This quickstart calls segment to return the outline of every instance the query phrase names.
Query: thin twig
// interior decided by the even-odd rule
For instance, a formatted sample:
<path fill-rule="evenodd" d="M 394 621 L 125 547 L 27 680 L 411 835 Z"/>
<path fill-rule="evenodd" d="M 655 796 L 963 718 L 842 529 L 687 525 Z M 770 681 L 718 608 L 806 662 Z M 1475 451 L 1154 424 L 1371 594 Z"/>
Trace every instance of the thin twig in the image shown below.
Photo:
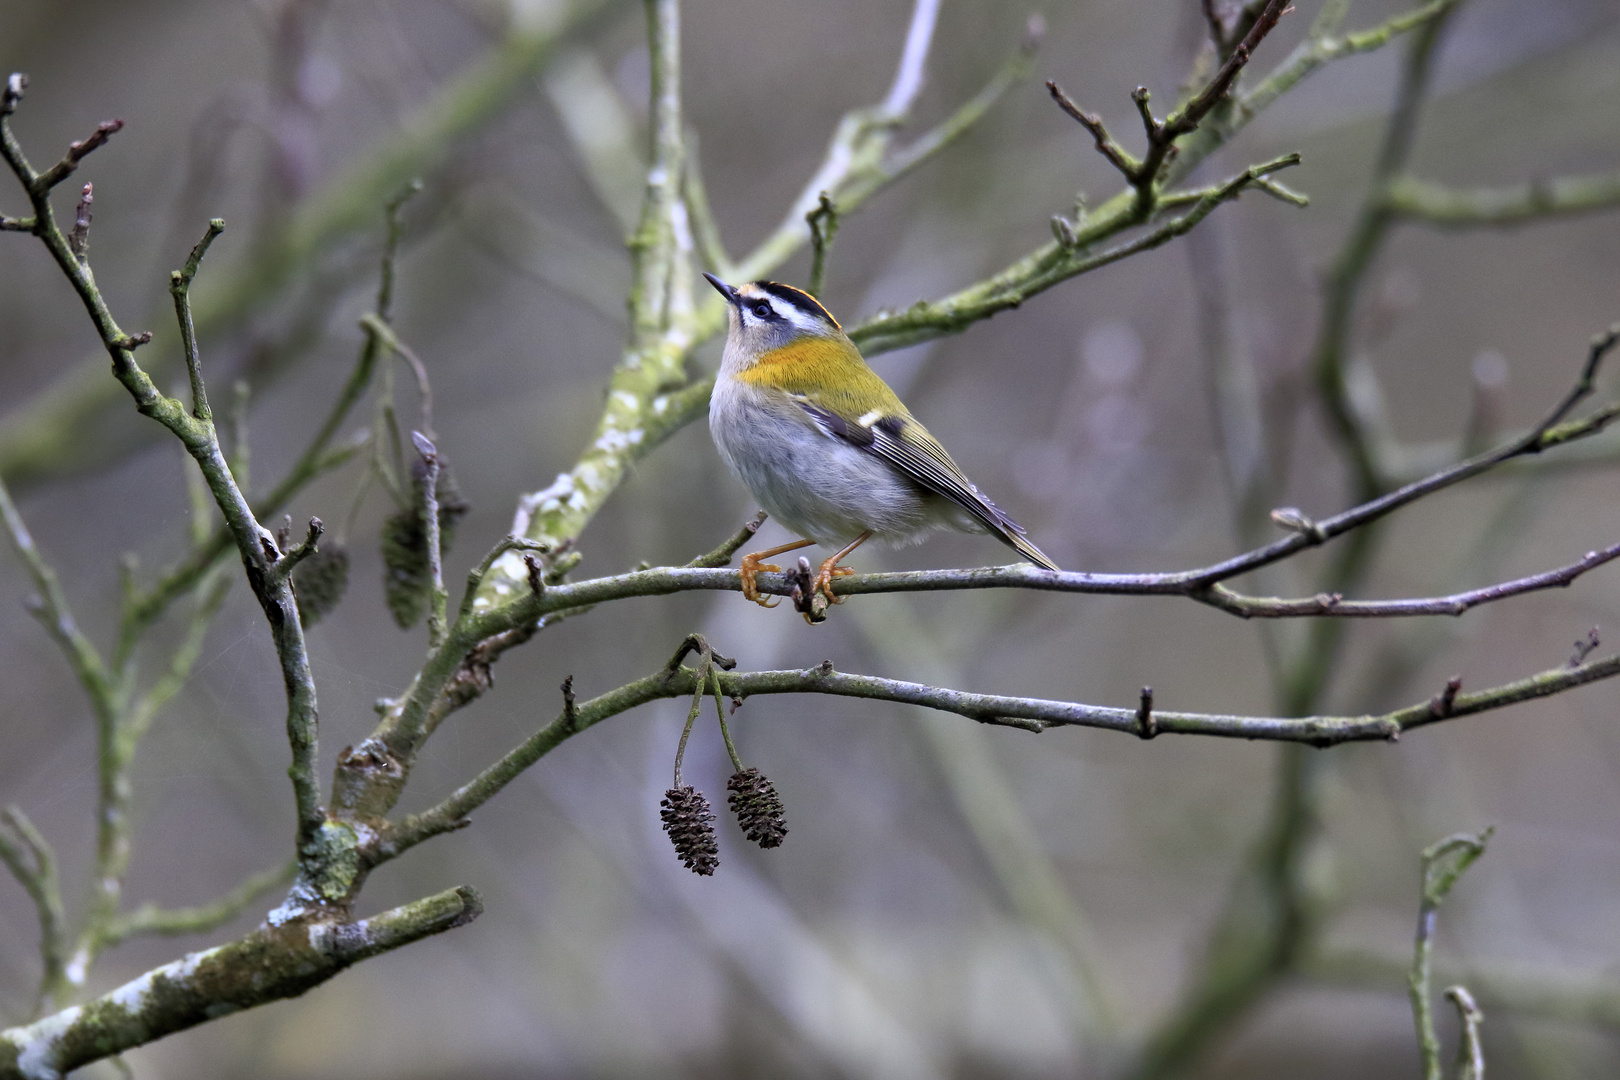
<path fill-rule="evenodd" d="M 812 263 L 806 290 L 813 296 L 821 296 L 827 259 L 839 225 L 839 212 L 829 194 L 824 191 L 820 193 L 818 206 L 805 216 L 810 229 L 812 249 Z"/>
<path fill-rule="evenodd" d="M 181 334 L 187 370 L 190 380 L 193 404 L 192 414 L 197 420 L 207 422 L 212 418 L 203 383 L 194 322 L 189 299 L 190 286 L 209 247 L 226 226 L 223 219 L 215 218 L 210 221 L 207 231 L 192 250 L 183 268 L 172 272 L 170 286 Z"/>
<path fill-rule="evenodd" d="M 420 512 L 428 565 L 430 596 L 428 623 L 430 648 L 437 650 L 443 646 L 448 632 L 446 617 L 448 596 L 443 577 L 440 521 L 437 488 L 441 465 L 437 449 L 427 436 L 414 430 L 411 434 L 413 444 L 424 466 Z"/>
<path fill-rule="evenodd" d="M 767 519 L 767 512 L 759 511 L 734 534 L 713 551 L 695 558 L 686 565 L 690 567 L 714 568 L 726 566 L 738 550 L 750 542 Z"/>
<path fill-rule="evenodd" d="M 1433 941 L 1439 907 L 1463 873 L 1483 854 L 1493 830 L 1488 829 L 1479 835 L 1457 834 L 1433 844 L 1422 853 L 1421 901 L 1408 988 L 1416 1027 L 1425 1080 L 1443 1080 L 1439 1041 L 1434 1028 L 1431 986 Z"/>
<path fill-rule="evenodd" d="M 103 931 L 102 944 L 109 947 L 136 936 L 174 936 L 209 932 L 233 920 L 267 891 L 292 881 L 298 865 L 290 861 L 285 865 L 251 875 L 233 890 L 211 903 L 188 908 L 164 909 L 152 904 L 146 904 L 112 921 Z"/>
<path fill-rule="evenodd" d="M 1471 993 L 1462 985 L 1453 985 L 1445 990 L 1445 997 L 1452 1002 L 1458 1013 L 1461 1030 L 1456 1063 L 1456 1080 L 1484 1080 L 1485 1062 L 1480 1030 L 1485 1015 L 1475 1001 Z"/>

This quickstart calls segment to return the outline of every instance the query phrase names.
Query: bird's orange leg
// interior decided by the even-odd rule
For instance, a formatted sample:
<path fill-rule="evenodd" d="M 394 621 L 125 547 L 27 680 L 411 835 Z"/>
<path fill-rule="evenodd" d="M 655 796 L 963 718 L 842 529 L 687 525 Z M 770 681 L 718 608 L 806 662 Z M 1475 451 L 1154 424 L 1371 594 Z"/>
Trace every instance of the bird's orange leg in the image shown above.
<path fill-rule="evenodd" d="M 853 575 L 856 571 L 836 565 L 874 534 L 870 530 L 866 530 L 852 542 L 822 563 L 815 578 L 811 593 L 820 590 L 829 602 L 835 604 L 842 603 L 843 599 L 834 595 L 831 586 L 832 577 Z"/>
<path fill-rule="evenodd" d="M 780 572 L 781 568 L 773 564 L 762 563 L 761 560 L 789 551 L 812 545 L 815 541 L 802 539 L 776 547 L 747 555 L 742 558 L 739 568 L 744 596 L 763 607 L 775 607 L 779 600 L 768 600 L 759 593 L 756 582 L 756 575 L 762 571 Z"/>

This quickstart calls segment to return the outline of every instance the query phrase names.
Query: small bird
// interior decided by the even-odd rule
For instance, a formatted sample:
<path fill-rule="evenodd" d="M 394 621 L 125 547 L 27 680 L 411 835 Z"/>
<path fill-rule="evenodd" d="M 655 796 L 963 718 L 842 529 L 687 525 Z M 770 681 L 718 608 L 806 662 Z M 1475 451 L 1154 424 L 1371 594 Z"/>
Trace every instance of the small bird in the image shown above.
<path fill-rule="evenodd" d="M 729 331 L 710 407 L 710 429 L 721 456 L 771 516 L 804 539 L 744 556 L 740 566 L 744 596 L 766 607 L 775 603 L 758 594 L 756 574 L 781 568 L 761 561 L 814 543 L 837 550 L 821 564 L 812 587 L 835 604 L 830 579 L 854 573 L 838 563 L 870 538 L 895 546 L 913 543 L 939 528 L 991 533 L 1027 559 L 1050 571 L 1059 567 L 1026 538 L 1025 530 L 985 497 L 868 363 L 834 318 L 809 293 L 775 282 L 761 281 L 734 287 L 707 273 L 705 277 L 729 303 Z"/>

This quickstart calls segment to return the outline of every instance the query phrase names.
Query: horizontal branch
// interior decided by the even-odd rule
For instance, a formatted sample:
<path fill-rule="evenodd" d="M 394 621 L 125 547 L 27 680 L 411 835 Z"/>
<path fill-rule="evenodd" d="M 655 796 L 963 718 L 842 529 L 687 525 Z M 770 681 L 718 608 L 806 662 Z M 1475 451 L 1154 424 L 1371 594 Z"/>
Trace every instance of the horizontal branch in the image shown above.
<path fill-rule="evenodd" d="M 1245 618 L 1285 618 L 1318 617 L 1379 618 L 1461 614 L 1484 604 L 1540 590 L 1566 586 L 1582 575 L 1620 557 L 1620 543 L 1591 553 L 1565 566 L 1534 575 L 1445 596 L 1380 600 L 1350 600 L 1331 594 L 1295 599 L 1246 596 L 1216 583 L 1233 561 L 1189 570 L 1139 574 L 1048 571 L 1027 564 L 850 575 L 836 579 L 833 586 L 836 595 L 956 591 L 1005 588 L 1098 595 L 1183 596 Z M 543 616 L 615 600 L 699 591 L 741 591 L 740 573 L 735 569 L 691 566 L 653 568 L 549 587 L 537 602 Z M 760 573 L 756 580 L 760 593 L 791 597 L 798 579 L 786 573 Z"/>
<path fill-rule="evenodd" d="M 459 887 L 354 923 L 297 921 L 261 927 L 235 941 L 159 967 L 104 996 L 26 1026 L 0 1031 L 0 1080 L 59 1080 L 72 1070 L 232 1012 L 299 995 L 333 977 L 352 964 L 470 922 L 482 912 L 482 900 L 473 888 Z"/>
<path fill-rule="evenodd" d="M 1294 509 L 1274 515 L 1291 530 L 1288 537 L 1211 565 L 1182 571 L 1130 574 L 1049 571 L 1026 565 L 854 575 L 834 580 L 836 595 L 1008 588 L 1090 594 L 1185 596 L 1246 618 L 1339 617 L 1395 617 L 1460 614 L 1484 604 L 1548 588 L 1561 587 L 1620 556 L 1620 544 L 1610 545 L 1556 569 L 1445 596 L 1386 600 L 1350 600 L 1331 594 L 1299 599 L 1249 597 L 1222 586 L 1222 582 L 1279 561 L 1369 523 L 1405 505 L 1511 461 L 1597 434 L 1620 413 L 1620 405 L 1607 406 L 1584 418 L 1562 420 L 1590 392 L 1603 359 L 1620 341 L 1619 325 L 1594 339 L 1577 381 L 1540 424 L 1498 447 L 1321 521 L 1313 521 Z M 551 587 L 532 602 L 538 616 L 625 598 L 714 590 L 741 590 L 738 571 L 694 566 L 655 568 Z M 757 580 L 761 592 L 791 596 L 796 581 L 785 574 L 761 574 Z"/>
<path fill-rule="evenodd" d="M 1511 225 L 1555 216 L 1604 210 L 1620 206 L 1620 172 L 1590 176 L 1553 178 L 1500 188 L 1456 188 L 1408 177 L 1395 180 L 1388 193 L 1385 206 L 1394 214 L 1447 227 Z"/>
<path fill-rule="evenodd" d="M 1168 733 L 1301 743 L 1322 747 L 1353 741 L 1395 741 L 1404 732 L 1448 719 L 1488 711 L 1620 675 L 1620 654 L 1590 663 L 1551 669 L 1521 680 L 1469 694 L 1458 693 L 1444 709 L 1431 700 L 1379 715 L 1343 716 L 1270 717 L 1150 710 L 1146 725 L 1140 703 L 1122 708 L 1041 699 L 977 694 L 871 676 L 843 674 L 832 669 L 830 662 L 805 670 L 717 674 L 724 694 L 742 698 L 757 694 L 814 693 L 914 704 L 990 724 L 1040 732 L 1054 727 L 1075 726 L 1105 729 L 1145 737 Z"/>
<path fill-rule="evenodd" d="M 830 661 L 809 669 L 749 672 L 715 671 L 723 695 L 739 698 L 776 694 L 821 694 L 916 705 L 994 725 L 1039 732 L 1065 726 L 1099 728 L 1150 738 L 1163 733 L 1299 743 L 1320 747 L 1355 741 L 1395 741 L 1405 732 L 1450 719 L 1498 709 L 1620 675 L 1620 654 L 1595 661 L 1560 667 L 1482 691 L 1465 693 L 1451 686 L 1434 699 L 1378 715 L 1275 717 L 1156 710 L 1150 702 L 1114 707 L 1035 698 L 976 694 L 924 684 L 835 671 Z M 566 704 L 559 716 L 437 805 L 379 831 L 365 856 L 373 864 L 384 862 L 431 837 L 462 828 L 470 814 L 561 743 L 596 724 L 650 701 L 691 696 L 705 674 L 692 668 L 666 668 L 588 701 Z"/>

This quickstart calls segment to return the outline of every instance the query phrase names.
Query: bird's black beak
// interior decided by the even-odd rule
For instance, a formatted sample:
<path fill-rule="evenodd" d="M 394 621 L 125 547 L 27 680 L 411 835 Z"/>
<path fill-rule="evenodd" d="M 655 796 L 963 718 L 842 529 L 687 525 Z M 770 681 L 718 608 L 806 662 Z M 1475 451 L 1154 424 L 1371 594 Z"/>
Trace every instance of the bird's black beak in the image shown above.
<path fill-rule="evenodd" d="M 712 274 L 705 272 L 703 275 L 714 288 L 730 303 L 734 305 L 740 303 L 737 289 L 727 284 Z"/>

